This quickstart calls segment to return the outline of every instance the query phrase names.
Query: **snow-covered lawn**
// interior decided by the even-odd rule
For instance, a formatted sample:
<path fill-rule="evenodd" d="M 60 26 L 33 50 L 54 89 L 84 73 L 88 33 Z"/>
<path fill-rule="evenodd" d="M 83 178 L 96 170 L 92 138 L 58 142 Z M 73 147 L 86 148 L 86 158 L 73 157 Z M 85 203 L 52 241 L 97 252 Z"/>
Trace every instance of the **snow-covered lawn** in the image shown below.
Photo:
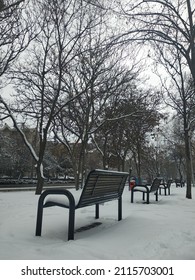
<path fill-rule="evenodd" d="M 43 259 L 48 260 L 52 259 L 83 260 L 115 260 L 149 260 L 153 259 L 160 260 L 179 260 L 188 259 L 195 260 L 195 203 L 194 199 L 185 199 L 186 188 L 177 188 L 172 184 L 170 196 L 161 195 L 158 202 L 155 201 L 155 197 L 151 194 L 149 205 L 141 203 L 141 193 L 135 193 L 135 203 L 130 204 L 130 193 L 126 186 L 123 196 L 123 221 L 117 222 L 117 201 L 113 201 L 100 206 L 100 219 L 98 220 L 101 224 L 93 228 L 86 230 L 76 232 L 74 241 L 67 241 L 67 222 L 68 210 L 58 207 L 53 207 L 44 210 L 42 237 L 35 237 L 35 227 L 38 196 L 35 196 L 33 191 L 6 192 L 0 192 L 0 259 L 3 260 L 33 260 Z M 94 207 L 87 207 L 76 211 L 76 230 L 84 226 L 94 223 Z M 194 198 L 195 192 L 193 187 L 193 196 Z"/>

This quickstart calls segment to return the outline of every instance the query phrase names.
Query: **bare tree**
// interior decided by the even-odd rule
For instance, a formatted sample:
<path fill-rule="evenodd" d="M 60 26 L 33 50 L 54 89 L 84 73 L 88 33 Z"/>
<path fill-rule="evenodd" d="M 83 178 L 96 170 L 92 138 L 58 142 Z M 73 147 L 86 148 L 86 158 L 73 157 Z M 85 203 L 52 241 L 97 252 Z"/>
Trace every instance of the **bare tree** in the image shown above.
<path fill-rule="evenodd" d="M 31 37 L 29 22 L 28 23 L 27 15 L 25 11 L 25 7 L 24 0 L 16 1 L 10 1 L 1 1 L 0 6 L 0 35 L 1 33 L 0 42 L 0 77 L 6 72 L 9 66 L 21 53 L 25 49 L 29 42 Z"/>
<path fill-rule="evenodd" d="M 70 79 L 69 84 L 70 88 L 69 93 L 77 96 L 61 113 L 58 120 L 55 123 L 54 129 L 55 137 L 66 146 L 71 156 L 75 173 L 76 183 L 77 189 L 78 187 L 80 177 L 84 178 L 86 173 L 86 161 L 89 141 L 94 133 L 102 124 L 105 120 L 104 111 L 107 106 L 109 106 L 109 97 L 113 95 L 116 91 L 120 91 L 122 94 L 122 90 L 129 82 L 133 76 L 133 71 L 126 70 L 119 66 L 120 64 L 120 56 L 116 57 L 116 50 L 112 49 L 112 45 L 105 45 L 105 39 L 102 35 L 102 31 L 92 38 L 93 34 L 89 34 L 88 39 L 88 43 L 85 48 L 81 47 L 82 51 L 75 61 L 75 65 L 71 69 Z M 69 140 L 71 139 L 70 135 L 71 133 L 74 144 Z"/>
<path fill-rule="evenodd" d="M 36 194 L 41 193 L 44 181 L 43 164 L 43 160 L 52 121 L 59 113 L 65 104 L 70 102 L 66 89 L 66 76 L 67 70 L 70 66 L 72 61 L 78 54 L 79 50 L 78 46 L 78 41 L 82 39 L 87 31 L 92 27 L 93 20 L 88 18 L 87 11 L 87 4 L 83 5 L 83 1 L 70 0 L 68 1 L 54 1 L 42 0 L 33 2 L 33 7 L 36 12 L 32 14 L 37 30 L 37 35 L 25 53 L 20 61 L 11 72 L 17 94 L 15 96 L 15 103 L 11 106 L 4 105 L 9 115 L 12 119 L 15 127 L 17 128 L 30 151 L 32 156 L 36 162 L 36 166 L 38 181 L 36 190 Z M 24 123 L 28 122 L 32 125 L 36 126 L 38 131 L 38 142 L 36 148 L 28 142 L 26 137 L 19 127 L 19 122 Z M 19 121 L 15 119 L 16 114 L 20 115 Z M 64 104 L 61 106 L 58 104 Z"/>
<path fill-rule="evenodd" d="M 194 128 L 194 113 L 195 105 L 194 90 L 194 86 L 193 82 L 188 73 L 186 67 L 184 60 L 179 51 L 171 46 L 164 46 L 164 47 L 156 45 L 156 49 L 158 54 L 159 54 L 156 58 L 156 64 L 163 66 L 166 72 L 166 78 L 160 78 L 162 86 L 162 89 L 164 93 L 164 97 L 165 103 L 173 108 L 181 118 L 183 122 L 183 133 L 184 137 L 183 140 L 185 144 L 185 152 L 186 172 L 187 184 L 186 197 L 190 199 L 192 195 L 191 192 L 192 168 L 191 145 L 191 139 Z"/>
<path fill-rule="evenodd" d="M 142 42 L 150 41 L 165 45 L 170 45 L 177 50 L 186 61 L 194 81 L 195 81 L 195 45 L 194 14 L 195 10 L 194 3 L 190 0 L 181 0 L 177 1 L 163 0 L 142 0 L 138 1 L 128 1 L 127 5 L 121 6 L 123 14 L 128 18 L 129 30 L 121 36 L 125 40 L 136 40 Z"/>
<path fill-rule="evenodd" d="M 20 4 L 26 0 L 11 1 L 8 2 L 8 4 L 6 0 L 6 4 L 4 0 L 0 0 L 0 12 L 7 11 L 13 9 L 16 9 L 19 5 Z M 11 12 L 12 13 L 13 10 Z M 10 11 L 8 12 L 10 13 Z"/>
<path fill-rule="evenodd" d="M 182 65 L 182 71 L 186 64 L 186 69 L 192 77 L 193 84 L 195 85 L 195 28 L 194 15 L 195 9 L 194 2 L 190 0 L 180 0 L 176 1 L 164 0 L 141 0 L 136 2 L 130 1 L 125 4 L 120 6 L 123 14 L 129 21 L 129 29 L 121 37 L 123 41 L 135 40 L 141 43 L 153 42 L 162 48 L 166 48 L 167 53 L 164 53 L 164 59 L 168 60 L 170 59 L 166 57 L 169 52 L 177 53 L 177 58 L 180 58 Z M 190 161 L 188 134 L 189 130 L 188 124 L 184 118 L 184 131 L 186 135 L 185 139 L 186 145 L 186 162 Z M 186 197 L 191 198 L 191 170 L 188 165 L 187 170 L 187 188 Z M 170 60 L 169 66 L 174 67 L 175 59 L 174 57 L 173 60 Z M 180 83 L 180 92 L 183 85 Z M 183 93 L 184 95 L 184 88 Z"/>
<path fill-rule="evenodd" d="M 145 151 L 146 143 L 147 133 L 151 131 L 157 124 L 161 116 L 157 111 L 159 100 L 159 94 L 156 94 L 156 98 L 153 97 L 153 103 L 151 103 L 151 97 L 155 95 L 152 90 L 142 90 L 137 88 L 133 82 L 125 91 L 124 89 L 118 93 L 118 98 L 110 102 L 110 106 L 106 109 L 108 122 L 98 130 L 94 138 L 95 143 L 103 157 L 104 164 L 109 165 L 109 162 L 114 161 L 119 170 L 125 168 L 125 164 L 130 158 L 133 159 L 136 171 L 138 177 L 141 178 L 142 171 L 141 166 L 144 149 Z"/>

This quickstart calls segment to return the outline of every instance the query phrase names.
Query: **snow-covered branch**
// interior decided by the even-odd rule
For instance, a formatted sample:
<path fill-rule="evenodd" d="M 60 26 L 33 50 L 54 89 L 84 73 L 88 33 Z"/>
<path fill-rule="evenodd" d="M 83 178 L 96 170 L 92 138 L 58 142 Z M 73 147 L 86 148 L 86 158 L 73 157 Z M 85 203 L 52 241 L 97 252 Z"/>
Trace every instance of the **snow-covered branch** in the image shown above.
<path fill-rule="evenodd" d="M 36 153 L 29 141 L 27 139 L 25 134 L 19 126 L 16 120 L 16 119 L 13 114 L 10 107 L 9 106 L 4 100 L 1 95 L 0 97 L 0 104 L 1 102 L 4 106 L 7 112 L 9 117 L 10 117 L 12 121 L 14 126 L 20 134 L 25 144 L 29 150 L 35 161 L 37 162 L 39 158 L 38 157 L 36 154 Z"/>

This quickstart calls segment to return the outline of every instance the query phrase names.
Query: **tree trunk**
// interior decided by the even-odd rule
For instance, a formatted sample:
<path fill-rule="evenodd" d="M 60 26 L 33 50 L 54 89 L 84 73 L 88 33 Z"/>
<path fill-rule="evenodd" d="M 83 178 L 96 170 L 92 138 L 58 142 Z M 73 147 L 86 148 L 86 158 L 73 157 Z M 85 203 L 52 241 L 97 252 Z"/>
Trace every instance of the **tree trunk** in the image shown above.
<path fill-rule="evenodd" d="M 41 168 L 42 164 L 40 165 L 39 163 L 37 166 L 37 183 L 36 190 L 35 194 L 38 195 L 40 195 L 42 191 L 44 182 L 43 173 L 42 175 Z"/>
<path fill-rule="evenodd" d="M 75 189 L 78 190 L 79 190 L 80 182 L 80 175 L 78 169 L 75 173 Z"/>
<path fill-rule="evenodd" d="M 189 43 L 190 47 L 191 59 L 190 61 L 190 58 L 188 63 L 190 67 L 191 72 L 193 79 L 194 87 L 195 85 L 195 45 L 194 38 L 195 40 L 194 27 L 194 21 L 193 16 L 194 12 L 191 6 L 191 0 L 186 0 L 188 11 L 189 25 L 190 31 Z"/>
<path fill-rule="evenodd" d="M 41 194 L 43 187 L 44 181 L 43 164 L 43 159 L 45 151 L 47 140 L 47 136 L 45 132 L 44 135 L 43 139 L 41 139 L 39 154 L 39 156 L 38 158 L 36 172 L 37 170 L 37 185 L 35 194 Z"/>
<path fill-rule="evenodd" d="M 71 156 L 73 168 L 74 179 L 75 187 L 76 190 L 79 190 L 79 169 L 77 161 L 75 158 L 76 157 L 72 154 Z"/>
<path fill-rule="evenodd" d="M 191 187 L 191 180 L 192 176 L 191 167 L 191 157 L 190 144 L 189 131 L 185 131 L 185 149 L 186 165 L 186 171 L 187 183 L 186 194 L 186 198 L 190 199 L 192 198 Z"/>

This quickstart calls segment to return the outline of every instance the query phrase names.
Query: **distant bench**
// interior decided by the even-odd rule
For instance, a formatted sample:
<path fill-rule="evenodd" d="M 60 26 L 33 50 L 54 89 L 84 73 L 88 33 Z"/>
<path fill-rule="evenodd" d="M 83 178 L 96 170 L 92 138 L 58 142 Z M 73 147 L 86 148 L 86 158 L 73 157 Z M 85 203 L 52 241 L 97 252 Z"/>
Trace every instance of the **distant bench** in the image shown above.
<path fill-rule="evenodd" d="M 185 186 L 184 181 L 183 181 L 180 179 L 175 179 L 176 188 L 177 187 L 181 187 L 181 188 Z"/>
<path fill-rule="evenodd" d="M 118 221 L 122 220 L 122 195 L 127 178 L 129 174 L 125 172 L 121 172 L 104 170 L 96 169 L 89 173 L 84 186 L 81 194 L 78 199 L 78 203 L 76 203 L 75 198 L 71 192 L 65 189 L 52 189 L 46 190 L 41 194 L 38 202 L 38 206 L 36 228 L 36 236 L 41 236 L 42 222 L 43 212 L 43 208 L 55 206 L 63 207 L 69 209 L 68 237 L 68 240 L 74 240 L 75 214 L 75 210 L 84 207 L 88 206 L 95 205 L 95 218 L 98 219 L 99 217 L 99 204 L 113 200 L 118 200 Z"/>
<path fill-rule="evenodd" d="M 161 178 L 155 178 L 152 183 L 151 186 L 143 185 L 136 185 L 131 188 L 131 203 L 133 203 L 134 197 L 134 192 L 141 192 L 143 195 L 143 200 L 145 200 L 145 193 L 147 197 L 147 199 L 146 203 L 149 204 L 149 197 L 150 193 L 154 193 L 156 197 L 156 201 L 158 201 L 158 190 L 161 182 Z"/>

